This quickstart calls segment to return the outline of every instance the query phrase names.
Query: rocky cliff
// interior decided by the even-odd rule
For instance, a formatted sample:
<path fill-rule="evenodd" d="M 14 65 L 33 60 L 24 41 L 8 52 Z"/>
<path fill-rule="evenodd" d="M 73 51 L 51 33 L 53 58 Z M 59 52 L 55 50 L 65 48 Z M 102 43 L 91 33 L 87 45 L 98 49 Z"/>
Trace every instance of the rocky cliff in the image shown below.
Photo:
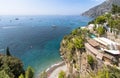
<path fill-rule="evenodd" d="M 68 74 L 66 78 L 120 78 L 120 70 L 117 69 L 113 67 L 104 65 L 104 62 L 99 59 L 98 59 L 94 56 L 86 51 L 86 49 L 84 45 L 87 41 L 88 36 L 87 35 L 89 34 L 89 30 L 85 29 L 78 28 L 74 30 L 69 34 L 70 35 L 65 36 L 61 42 L 60 49 L 60 51 L 61 57 L 67 66 L 68 72 L 67 72 Z"/>
<path fill-rule="evenodd" d="M 110 12 L 112 7 L 112 4 L 119 5 L 120 5 L 120 0 L 107 0 L 101 4 L 90 9 L 82 14 L 84 16 L 92 17 L 96 17 L 105 13 L 106 12 Z"/>
<path fill-rule="evenodd" d="M 87 30 L 83 30 L 79 28 L 73 31 L 72 32 L 72 33 L 64 37 L 61 43 L 60 52 L 62 58 L 65 62 L 67 66 L 69 75 L 68 74 L 68 78 L 91 78 L 90 75 L 91 72 L 96 72 L 100 66 L 102 66 L 101 64 L 99 67 L 98 63 L 95 58 L 92 58 L 92 61 L 90 56 L 90 60 L 91 64 L 88 63 L 88 58 L 87 58 L 88 56 L 85 50 L 84 44 L 86 41 L 85 37 L 86 37 L 88 31 Z"/>

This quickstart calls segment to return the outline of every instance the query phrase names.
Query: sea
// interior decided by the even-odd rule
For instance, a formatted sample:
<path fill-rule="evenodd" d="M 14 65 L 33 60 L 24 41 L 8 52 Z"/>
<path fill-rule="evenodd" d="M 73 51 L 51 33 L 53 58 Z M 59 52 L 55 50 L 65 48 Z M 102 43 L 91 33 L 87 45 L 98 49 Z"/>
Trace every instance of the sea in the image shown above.
<path fill-rule="evenodd" d="M 78 27 L 85 26 L 87 25 L 90 20 L 92 20 L 92 18 L 85 17 L 78 15 L 34 15 L 28 16 L 18 15 L 11 16 L 8 15 L 4 16 L 0 16 L 0 52 L 1 54 L 5 54 L 6 47 L 9 47 L 11 55 L 17 57 L 22 60 L 25 69 L 29 66 L 33 67 L 34 71 L 35 71 L 35 75 L 37 75 L 42 71 L 43 71 L 48 68 L 52 65 L 61 61 L 59 50 L 60 46 L 60 43 L 64 36 L 68 34 L 74 29 Z"/>

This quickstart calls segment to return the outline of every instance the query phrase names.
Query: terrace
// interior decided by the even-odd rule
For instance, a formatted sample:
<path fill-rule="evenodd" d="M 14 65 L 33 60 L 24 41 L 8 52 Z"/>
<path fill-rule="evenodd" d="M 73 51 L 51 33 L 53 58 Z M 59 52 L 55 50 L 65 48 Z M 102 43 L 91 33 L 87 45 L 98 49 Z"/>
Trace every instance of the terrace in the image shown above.
<path fill-rule="evenodd" d="M 85 47 L 88 54 L 92 55 L 94 57 L 99 59 L 105 63 L 105 64 L 110 65 L 115 65 L 119 66 L 120 64 L 120 59 L 119 61 L 120 57 L 120 51 L 118 47 L 120 46 L 120 44 L 117 43 L 106 38 L 102 37 L 97 37 L 99 38 L 88 39 L 86 44 L 85 42 Z"/>

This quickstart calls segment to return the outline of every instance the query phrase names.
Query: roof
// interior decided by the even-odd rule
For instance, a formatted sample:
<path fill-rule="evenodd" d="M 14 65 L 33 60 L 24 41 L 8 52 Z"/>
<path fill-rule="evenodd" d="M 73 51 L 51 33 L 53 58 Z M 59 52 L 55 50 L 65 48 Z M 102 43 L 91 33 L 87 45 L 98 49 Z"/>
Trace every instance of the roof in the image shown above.
<path fill-rule="evenodd" d="M 98 50 L 97 50 L 90 45 L 91 44 L 85 43 L 85 47 L 90 50 L 90 51 L 96 55 L 99 53 Z"/>
<path fill-rule="evenodd" d="M 92 47 L 89 43 L 85 43 L 85 47 L 91 51 L 89 52 L 91 52 L 96 55 L 96 58 L 102 59 L 104 57 L 108 58 L 112 60 L 112 59 L 115 57 L 107 53 L 102 53 L 100 52 L 96 49 Z M 117 54 L 117 51 L 112 52 L 115 54 Z M 110 50 L 109 52 L 111 52 Z M 105 49 L 104 48 L 104 50 L 105 50 Z M 107 51 L 107 50 L 106 49 L 106 51 Z"/>
<path fill-rule="evenodd" d="M 89 44 L 93 46 L 94 47 L 100 46 L 99 45 L 95 40 L 91 39 L 90 39 L 88 40 L 87 40 Z"/>
<path fill-rule="evenodd" d="M 97 58 L 102 59 L 103 55 L 103 54 L 98 51 L 97 49 L 93 48 L 90 44 L 86 43 L 85 42 L 85 47 L 90 50 L 93 54 L 95 54 Z"/>
<path fill-rule="evenodd" d="M 102 44 L 106 46 L 109 45 L 113 44 L 114 45 L 120 45 L 120 44 L 117 43 L 107 38 L 103 37 L 99 37 L 97 38 L 93 38 L 93 39 Z"/>
<path fill-rule="evenodd" d="M 114 57 L 115 59 L 115 57 L 109 54 L 105 53 L 104 52 L 103 57 L 104 57 L 108 58 L 112 60 Z"/>
<path fill-rule="evenodd" d="M 109 50 L 105 49 L 103 50 L 111 54 L 115 55 L 119 55 L 120 53 L 120 51 L 118 50 Z"/>
<path fill-rule="evenodd" d="M 99 55 L 98 53 L 96 57 L 102 60 L 103 56 L 103 54 L 99 53 Z"/>
<path fill-rule="evenodd" d="M 98 38 L 93 38 L 93 39 L 102 44 L 106 46 L 109 45 L 107 43 Z"/>
<path fill-rule="evenodd" d="M 117 44 L 117 43 L 107 38 L 102 37 L 98 38 L 110 45 L 113 44 Z"/>

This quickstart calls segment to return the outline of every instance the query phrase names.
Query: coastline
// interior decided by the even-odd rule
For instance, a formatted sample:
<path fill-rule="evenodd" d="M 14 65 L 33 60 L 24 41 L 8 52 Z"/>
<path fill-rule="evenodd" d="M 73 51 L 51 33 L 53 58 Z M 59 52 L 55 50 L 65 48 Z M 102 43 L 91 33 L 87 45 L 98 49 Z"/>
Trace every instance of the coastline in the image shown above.
<path fill-rule="evenodd" d="M 48 78 L 52 78 L 50 76 L 53 74 L 58 73 L 60 72 L 53 72 L 56 70 L 60 68 L 61 67 L 65 66 L 65 63 L 63 61 L 55 64 L 54 64 L 47 69 L 46 70 L 46 71 Z"/>

